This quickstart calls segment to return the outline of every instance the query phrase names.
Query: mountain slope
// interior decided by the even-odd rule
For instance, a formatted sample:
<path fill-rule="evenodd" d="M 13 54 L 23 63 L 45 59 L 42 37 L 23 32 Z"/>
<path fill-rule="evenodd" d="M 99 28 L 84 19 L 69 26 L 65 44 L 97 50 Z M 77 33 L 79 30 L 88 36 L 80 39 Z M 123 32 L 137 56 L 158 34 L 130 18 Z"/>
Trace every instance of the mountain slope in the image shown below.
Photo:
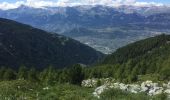
<path fill-rule="evenodd" d="M 107 57 L 106 58 L 103 62 L 102 64 L 95 68 L 95 73 L 100 72 L 96 75 L 100 75 L 101 77 L 101 73 L 105 73 L 102 76 L 104 75 L 104 77 L 113 77 L 121 80 L 126 82 L 128 81 L 129 82 L 139 80 L 145 78 L 147 81 L 147 79 L 152 80 L 169 80 L 170 78 L 170 35 L 161 35 L 154 37 L 143 40 L 130 44 L 119 49 L 115 52 Z"/>
<path fill-rule="evenodd" d="M 98 5 L 94 6 L 84 5 L 86 6 L 61 7 L 55 7 L 35 8 L 29 7 L 24 5 L 14 9 L 4 10 L 0 10 L 0 17 L 14 20 L 23 23 L 48 31 L 62 34 L 68 36 L 81 42 L 82 43 L 87 44 L 91 47 L 95 48 L 95 49 L 104 53 L 109 54 L 113 52 L 120 47 L 124 46 L 130 43 L 162 33 L 170 34 L 170 20 L 169 7 L 143 7 L 129 6 L 111 7 Z M 158 11 L 160 13 L 154 13 Z"/>
<path fill-rule="evenodd" d="M 48 33 L 44 31 L 34 28 L 33 27 L 18 23 L 14 21 L 4 19 L 0 19 L 0 66 L 7 66 L 15 68 L 19 67 L 20 65 L 24 65 L 28 67 L 32 67 L 41 68 L 51 65 L 57 68 L 59 68 L 76 63 L 91 64 L 99 60 L 103 55 L 102 53 L 98 52 L 91 48 L 76 41 L 66 37 L 60 35 Z"/>
<path fill-rule="evenodd" d="M 115 63 L 122 63 L 127 61 L 127 60 L 136 58 L 141 57 L 145 55 L 147 55 L 154 51 L 155 53 L 155 50 L 161 50 L 164 48 L 162 47 L 170 46 L 169 44 L 170 40 L 170 36 L 168 35 L 162 35 L 158 36 L 150 38 L 136 42 L 123 47 L 119 49 L 115 52 L 109 56 L 105 59 L 104 63 L 114 64 Z"/>

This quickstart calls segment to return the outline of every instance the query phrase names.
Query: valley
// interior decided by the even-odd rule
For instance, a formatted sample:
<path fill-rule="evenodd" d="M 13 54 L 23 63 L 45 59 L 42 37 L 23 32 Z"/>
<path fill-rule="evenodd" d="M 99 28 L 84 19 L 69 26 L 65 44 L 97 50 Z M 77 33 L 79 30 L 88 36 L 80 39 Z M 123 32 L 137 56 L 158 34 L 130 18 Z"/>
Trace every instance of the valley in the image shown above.
<path fill-rule="evenodd" d="M 117 6 L 108 4 L 104 5 L 91 4 L 87 5 L 75 4 L 68 6 L 69 2 L 65 2 L 61 4 L 57 0 L 57 4 L 50 1 L 22 1 L 22 0 L 15 3 L 0 2 L 0 84 L 0 100 L 170 100 L 170 6 L 162 4 L 141 2 L 140 3 L 134 0 L 126 0 L 125 3 L 134 3 L 134 5 L 119 5 Z M 123 0 L 119 0 L 117 2 L 123 2 Z M 39 6 L 46 4 L 49 6 Z M 112 0 L 108 1 L 113 3 Z M 103 0 L 99 2 L 104 2 Z"/>
<path fill-rule="evenodd" d="M 97 5 L 95 6 L 86 5 L 82 6 L 64 7 L 53 7 L 35 8 L 27 6 L 22 5 L 15 9 L 4 10 L 0 10 L 0 17 L 9 19 L 13 20 L 33 26 L 50 32 L 57 33 L 70 37 L 79 41 L 84 44 L 86 44 L 91 47 L 105 54 L 109 54 L 113 52 L 120 47 L 124 46 L 130 43 L 143 39 L 161 34 L 163 33 L 168 34 L 170 33 L 169 27 L 170 25 L 170 14 L 168 10 L 170 7 L 164 6 L 139 7 L 135 6 L 126 6 L 114 7 Z"/>

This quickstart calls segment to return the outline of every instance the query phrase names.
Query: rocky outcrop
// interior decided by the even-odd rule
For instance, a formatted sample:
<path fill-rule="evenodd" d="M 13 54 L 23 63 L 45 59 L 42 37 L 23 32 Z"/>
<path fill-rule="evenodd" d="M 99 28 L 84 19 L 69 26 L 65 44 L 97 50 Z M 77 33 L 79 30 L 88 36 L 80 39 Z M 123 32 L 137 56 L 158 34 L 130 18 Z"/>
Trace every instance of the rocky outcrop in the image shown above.
<path fill-rule="evenodd" d="M 87 88 L 94 87 L 97 85 L 97 79 L 90 79 L 86 80 L 83 80 L 81 85 L 84 87 L 89 87 Z"/>
<path fill-rule="evenodd" d="M 95 78 L 91 79 L 83 80 L 81 86 L 90 88 L 91 87 L 95 87 L 99 84 L 96 83 L 100 82 L 102 84 L 109 84 L 114 82 L 115 80 L 112 78 L 106 78 L 98 79 Z"/>
<path fill-rule="evenodd" d="M 88 79 L 89 80 L 85 80 L 82 82 L 82 86 L 86 87 L 90 87 L 97 86 L 93 84 L 97 84 L 97 82 L 98 80 L 102 81 L 102 83 L 104 83 L 101 86 L 97 87 L 93 93 L 93 95 L 99 98 L 101 93 L 102 93 L 106 90 L 114 88 L 118 89 L 132 93 L 136 94 L 137 93 L 145 92 L 146 93 L 150 96 L 152 96 L 164 93 L 168 94 L 170 97 L 170 82 L 166 84 L 165 83 L 163 84 L 155 83 L 151 81 L 147 81 L 137 84 L 126 84 L 118 82 L 113 81 L 115 79 L 111 79 L 113 80 L 111 81 L 103 82 L 104 80 L 104 79 L 100 80 L 102 79 Z M 106 80 L 110 80 L 108 79 L 109 78 L 105 79 Z"/>

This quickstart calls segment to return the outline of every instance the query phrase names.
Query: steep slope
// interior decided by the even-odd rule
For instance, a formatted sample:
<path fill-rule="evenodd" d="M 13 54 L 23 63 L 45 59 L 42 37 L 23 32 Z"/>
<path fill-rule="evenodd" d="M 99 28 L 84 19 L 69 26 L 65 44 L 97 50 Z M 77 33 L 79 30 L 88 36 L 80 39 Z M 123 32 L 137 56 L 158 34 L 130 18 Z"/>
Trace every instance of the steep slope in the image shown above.
<path fill-rule="evenodd" d="M 105 59 L 104 63 L 111 64 L 117 63 L 121 63 L 125 62 L 130 59 L 133 59 L 141 57 L 145 55 L 155 54 L 155 51 L 159 51 L 164 49 L 163 48 L 170 46 L 170 36 L 168 35 L 160 35 L 155 37 L 154 37 L 143 40 L 130 44 L 119 49 L 115 52 L 109 56 Z M 170 52 L 170 51 L 166 51 L 169 52 Z M 164 51 L 163 53 L 165 53 Z"/>
<path fill-rule="evenodd" d="M 100 72 L 97 74 L 106 73 L 101 76 L 106 75 L 108 77 L 114 77 L 118 79 L 120 79 L 126 82 L 129 81 L 134 81 L 142 79 L 143 79 L 144 75 L 147 80 L 149 76 L 151 81 L 152 79 L 159 80 L 169 80 L 170 78 L 170 35 L 160 35 L 155 37 L 150 38 L 140 41 L 133 43 L 119 49 L 115 52 L 107 57 L 106 58 L 101 65 L 99 64 L 100 67 L 95 67 L 99 70 L 98 71 L 95 69 L 96 72 Z M 147 79 L 146 77 L 147 75 Z"/>
<path fill-rule="evenodd" d="M 20 65 L 24 65 L 28 67 L 30 67 L 43 68 L 48 66 L 51 65 L 57 68 L 61 68 L 65 66 L 77 63 L 87 64 L 91 64 L 99 60 L 103 55 L 102 53 L 98 52 L 91 48 L 76 41 L 66 37 L 60 35 L 48 33 L 44 31 L 34 28 L 30 26 L 18 23 L 14 21 L 4 19 L 0 19 L 0 66 L 6 66 L 14 68 L 18 68 Z"/>

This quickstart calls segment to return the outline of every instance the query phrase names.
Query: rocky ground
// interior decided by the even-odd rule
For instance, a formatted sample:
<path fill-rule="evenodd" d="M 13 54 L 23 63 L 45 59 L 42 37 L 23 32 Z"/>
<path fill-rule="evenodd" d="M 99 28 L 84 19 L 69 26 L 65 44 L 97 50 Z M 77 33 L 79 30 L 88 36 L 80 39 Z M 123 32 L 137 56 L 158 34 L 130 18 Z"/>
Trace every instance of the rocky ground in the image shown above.
<path fill-rule="evenodd" d="M 147 80 L 149 81 L 142 82 L 131 84 L 125 84 L 120 82 L 116 82 L 114 79 L 110 78 L 105 78 L 107 79 L 90 79 L 82 81 L 82 86 L 85 87 L 96 87 L 93 93 L 93 95 L 99 98 L 100 98 L 100 94 L 104 92 L 105 90 L 112 89 L 112 88 L 119 89 L 124 91 L 128 91 L 128 92 L 136 94 L 137 93 L 144 92 L 148 94 L 150 96 L 152 96 L 164 93 L 168 95 L 170 100 L 170 81 L 166 83 L 157 82 L 159 83 L 154 82 Z"/>

